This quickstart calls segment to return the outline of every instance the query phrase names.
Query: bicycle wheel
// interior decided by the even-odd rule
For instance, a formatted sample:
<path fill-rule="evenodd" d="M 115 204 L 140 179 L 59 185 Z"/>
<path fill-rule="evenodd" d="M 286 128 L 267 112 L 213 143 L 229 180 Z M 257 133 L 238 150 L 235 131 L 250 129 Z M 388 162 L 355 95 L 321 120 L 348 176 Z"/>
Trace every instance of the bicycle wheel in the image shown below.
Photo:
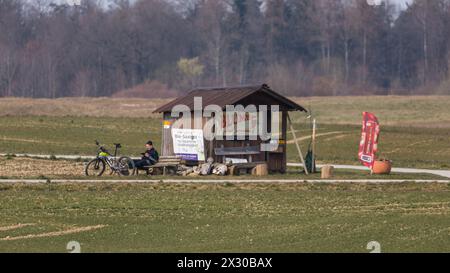
<path fill-rule="evenodd" d="M 119 175 L 124 176 L 131 176 L 135 175 L 136 168 L 135 167 L 134 161 L 131 158 L 127 157 L 121 157 L 120 159 L 119 157 L 118 164 L 119 169 L 118 171 Z"/>
<path fill-rule="evenodd" d="M 86 176 L 102 176 L 105 170 L 106 165 L 104 161 L 105 160 L 99 159 L 98 158 L 89 162 L 86 167 L 85 172 Z"/>

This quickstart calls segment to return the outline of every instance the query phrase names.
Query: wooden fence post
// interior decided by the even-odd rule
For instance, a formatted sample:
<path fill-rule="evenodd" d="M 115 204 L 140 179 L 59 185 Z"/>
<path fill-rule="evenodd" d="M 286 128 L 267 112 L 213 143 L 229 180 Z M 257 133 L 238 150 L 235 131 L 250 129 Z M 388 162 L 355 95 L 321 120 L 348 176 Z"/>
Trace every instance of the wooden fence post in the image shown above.
<path fill-rule="evenodd" d="M 289 122 L 290 129 L 293 136 L 294 140 L 298 153 L 299 156 L 304 167 L 304 168 L 306 175 L 309 175 L 308 169 L 307 168 L 306 163 L 304 159 L 303 154 L 302 152 L 296 136 L 292 121 L 291 120 L 289 113 L 288 113 L 287 117 Z"/>

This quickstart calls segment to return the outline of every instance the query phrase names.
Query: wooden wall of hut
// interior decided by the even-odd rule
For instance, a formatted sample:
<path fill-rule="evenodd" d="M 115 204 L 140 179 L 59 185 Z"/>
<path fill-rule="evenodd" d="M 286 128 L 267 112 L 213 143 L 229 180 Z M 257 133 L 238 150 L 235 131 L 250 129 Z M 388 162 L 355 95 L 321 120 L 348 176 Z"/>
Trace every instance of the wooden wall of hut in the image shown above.
<path fill-rule="evenodd" d="M 262 152 L 258 155 L 252 155 L 252 162 L 267 162 L 269 167 L 269 172 L 279 172 L 283 173 L 286 172 L 287 158 L 287 111 L 283 111 L 281 115 L 281 136 L 278 150 L 271 152 Z M 205 148 L 206 158 L 211 157 L 213 158 L 215 162 L 222 162 L 223 160 L 222 156 L 216 156 L 214 152 L 214 148 L 227 147 L 260 146 L 263 142 L 259 137 L 255 140 L 250 140 L 249 140 L 248 136 L 246 140 L 221 140 L 205 141 Z M 174 156 L 173 142 L 171 130 L 174 123 L 177 119 L 171 117 L 171 113 L 164 113 L 162 139 L 162 148 L 161 146 L 162 156 Z M 202 118 L 202 126 L 209 120 L 206 118 Z M 270 130 L 271 119 L 271 115 L 268 116 L 269 130 Z M 248 158 L 245 156 L 233 156 L 233 158 Z M 194 118 L 192 114 L 192 128 L 194 128 Z"/>

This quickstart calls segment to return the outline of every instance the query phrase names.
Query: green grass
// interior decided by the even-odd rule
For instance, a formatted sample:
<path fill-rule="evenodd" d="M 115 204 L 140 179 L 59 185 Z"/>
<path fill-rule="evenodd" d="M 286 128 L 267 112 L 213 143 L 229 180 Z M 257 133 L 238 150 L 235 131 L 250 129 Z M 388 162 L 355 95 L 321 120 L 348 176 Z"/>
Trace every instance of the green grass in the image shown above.
<path fill-rule="evenodd" d="M 381 243 L 382 252 L 450 252 L 450 186 L 441 184 L 344 185 L 308 184 L 282 185 L 228 184 L 218 185 L 196 184 L 172 185 L 163 184 L 145 185 L 112 185 L 104 183 L 93 185 L 0 185 L 0 227 L 22 223 L 32 223 L 36 225 L 8 231 L 0 231 L 1 238 L 58 231 L 76 227 L 107 225 L 102 229 L 55 237 L 24 239 L 13 241 L 0 241 L 0 252 L 65 252 L 66 244 L 73 240 L 79 241 L 83 252 L 368 252 L 365 247 L 369 241 L 375 240 Z"/>
<path fill-rule="evenodd" d="M 0 185 L 0 252 L 65 252 L 67 243 L 73 240 L 80 242 L 83 252 L 366 252 L 367 243 L 374 240 L 380 242 L 383 252 L 450 252 L 450 186 L 446 184 L 320 184 L 208 184 L 110 184 L 102 182 L 97 184 L 80 184 Z M 393 160 L 394 166 L 445 169 L 450 169 L 450 97 L 341 97 L 297 99 L 305 107 L 311 106 L 319 123 L 317 146 L 317 156 L 320 163 L 359 164 L 357 157 L 362 110 L 377 113 L 381 123 L 380 156 Z M 50 154 L 95 155 L 94 139 L 98 139 L 112 150 L 112 142 L 123 143 L 122 155 L 139 155 L 145 142 L 151 139 L 160 147 L 161 131 L 161 119 L 150 116 L 151 109 L 145 110 L 146 118 L 133 118 L 129 110 L 115 113 L 121 118 L 107 117 L 111 111 L 98 110 L 103 117 L 70 117 L 61 112 L 60 101 L 45 101 L 45 105 L 55 104 L 47 112 L 53 116 L 22 116 L 23 102 L 0 101 L 8 105 L 14 103 L 16 111 L 0 109 L 0 153 L 12 154 L 0 159 L 0 179 L 17 177 L 5 174 L 3 167 L 24 159 L 14 157 L 13 154 Z M 417 179 L 443 179 L 437 176 L 422 174 L 393 174 L 389 176 L 372 176 L 365 172 L 336 170 L 335 179 L 359 179 L 384 178 L 404 180 Z M 46 233 L 96 225 L 106 225 L 101 229 L 67 235 L 4 241 L 2 238 Z M 309 136 L 310 130 L 304 115 L 292 114 L 298 137 Z M 307 177 L 291 167 L 287 175 L 271 175 L 262 179 L 318 179 L 318 174 Z M 32 178 L 55 179 L 86 179 L 81 172 L 79 176 L 54 176 L 44 173 L 33 173 Z M 290 162 L 298 162 L 295 145 L 288 144 L 288 158 Z M 34 225 L 2 231 L 2 227 L 13 226 L 20 223 L 33 223 Z M 42 109 L 35 101 L 28 101 L 28 106 L 36 110 Z M 38 164 L 65 164 L 65 162 L 49 160 Z M 305 153 L 309 143 L 307 139 L 300 142 Z M 133 101 L 138 112 L 143 108 L 138 102 Z M 239 176 L 238 179 L 259 179 L 251 176 Z M 33 170 L 34 161 L 25 165 Z M 151 177 L 156 182 L 164 177 Z M 101 179 L 118 179 L 108 176 Z M 142 176 L 132 179 L 149 179 Z"/>
<path fill-rule="evenodd" d="M 96 150 L 95 141 L 96 139 L 109 148 L 113 153 L 113 143 L 123 143 L 122 153 L 127 154 L 134 154 L 138 155 L 145 148 L 144 144 L 150 139 L 154 140 L 156 146 L 159 147 L 161 132 L 161 121 L 154 118 L 118 118 L 104 117 L 100 118 L 92 117 L 46 117 L 30 116 L 26 117 L 10 116 L 0 117 L 0 126 L 2 129 L 0 132 L 0 153 L 51 154 L 88 155 L 95 155 Z"/>
<path fill-rule="evenodd" d="M 295 101 L 308 108 L 311 108 L 315 117 L 322 123 L 333 124 L 347 124 L 360 125 L 362 120 L 362 112 L 366 111 L 374 113 L 379 119 L 382 126 L 393 126 L 429 128 L 450 128 L 450 96 L 355 96 L 351 97 L 324 97 L 302 98 L 294 98 Z M 294 115 L 296 118 L 300 115 Z"/>

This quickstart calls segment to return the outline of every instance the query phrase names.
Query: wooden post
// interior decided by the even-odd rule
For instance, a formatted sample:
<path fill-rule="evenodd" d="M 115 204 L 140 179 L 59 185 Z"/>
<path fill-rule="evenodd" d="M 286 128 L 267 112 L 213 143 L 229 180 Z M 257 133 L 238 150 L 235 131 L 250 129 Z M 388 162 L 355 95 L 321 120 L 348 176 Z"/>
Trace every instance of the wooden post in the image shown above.
<path fill-rule="evenodd" d="M 315 173 L 316 171 L 315 157 L 316 147 L 315 148 L 316 140 L 316 119 L 313 119 L 313 126 L 312 143 L 312 172 Z"/>
<path fill-rule="evenodd" d="M 257 166 L 252 169 L 252 175 L 259 176 L 267 176 L 269 174 L 268 171 L 268 167 L 267 163 L 263 163 L 265 164 L 261 164 L 255 165 Z"/>
<path fill-rule="evenodd" d="M 290 129 L 293 136 L 294 140 L 299 156 L 304 167 L 304 168 L 306 175 L 309 175 L 308 169 L 307 168 L 306 163 L 304 159 L 303 154 L 302 152 L 296 136 L 292 121 L 291 120 L 289 113 L 288 113 L 287 117 L 289 122 Z"/>
<path fill-rule="evenodd" d="M 162 138 L 162 142 L 161 155 L 164 156 L 172 156 L 174 155 L 172 132 L 173 123 L 175 122 L 175 119 L 171 117 L 171 113 L 164 113 L 163 120 Z"/>
<path fill-rule="evenodd" d="M 323 166 L 321 172 L 322 172 L 321 174 L 321 178 L 324 179 L 329 179 L 333 177 L 334 167 L 332 166 L 326 165 L 328 166 Z"/>
<path fill-rule="evenodd" d="M 283 140 L 282 147 L 283 151 L 282 160 L 282 168 L 281 172 L 284 173 L 286 173 L 287 169 L 287 116 L 288 112 L 287 111 L 283 111 L 282 116 L 282 134 L 281 139 Z"/>

